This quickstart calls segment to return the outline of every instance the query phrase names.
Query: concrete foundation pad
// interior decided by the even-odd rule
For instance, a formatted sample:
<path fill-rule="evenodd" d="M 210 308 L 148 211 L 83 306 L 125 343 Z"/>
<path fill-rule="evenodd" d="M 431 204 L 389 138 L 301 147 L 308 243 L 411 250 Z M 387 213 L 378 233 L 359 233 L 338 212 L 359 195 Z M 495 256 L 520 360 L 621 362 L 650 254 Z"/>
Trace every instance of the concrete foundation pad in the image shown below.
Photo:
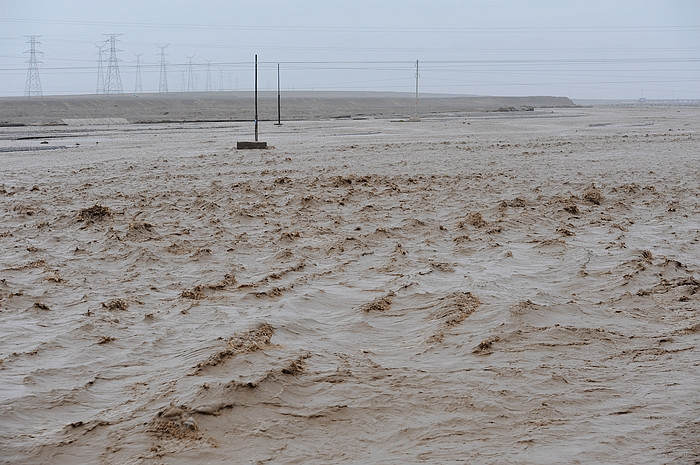
<path fill-rule="evenodd" d="M 267 142 L 251 141 L 241 141 L 237 142 L 237 149 L 267 149 Z"/>

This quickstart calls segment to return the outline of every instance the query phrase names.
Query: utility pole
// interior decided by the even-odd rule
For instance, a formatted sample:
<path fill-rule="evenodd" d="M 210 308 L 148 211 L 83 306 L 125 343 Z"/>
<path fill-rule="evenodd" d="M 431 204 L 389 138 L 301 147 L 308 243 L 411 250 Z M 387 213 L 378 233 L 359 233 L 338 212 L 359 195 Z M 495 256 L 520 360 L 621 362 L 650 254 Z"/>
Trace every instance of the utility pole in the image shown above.
<path fill-rule="evenodd" d="M 419 112 L 418 107 L 418 100 L 419 70 L 419 62 L 420 61 L 416 60 L 416 67 L 415 76 L 416 80 L 415 101 L 415 112 L 414 116 L 410 118 L 410 121 L 419 122 L 420 120 Z"/>
<path fill-rule="evenodd" d="M 141 72 L 140 67 L 140 56 L 144 53 L 139 53 L 141 54 L 136 54 L 137 63 L 136 66 L 136 70 L 135 93 L 139 93 L 142 92 Z"/>
<path fill-rule="evenodd" d="M 36 47 L 41 43 L 36 40 L 41 36 L 34 35 L 26 36 L 30 45 L 30 50 L 23 53 L 30 53 L 29 65 L 27 73 L 25 88 L 25 96 L 29 97 L 36 96 L 43 96 L 38 69 L 38 62 L 36 55 L 38 53 L 42 53 L 36 51 Z"/>
<path fill-rule="evenodd" d="M 99 45 L 95 45 L 98 49 L 98 61 L 97 78 L 97 82 L 96 93 L 100 94 L 105 92 L 105 85 L 103 65 L 103 57 L 104 43 Z"/>
<path fill-rule="evenodd" d="M 109 36 L 110 48 L 110 55 L 108 61 L 108 67 L 105 88 L 105 93 L 108 94 L 116 93 L 121 94 L 123 91 L 118 64 L 117 51 L 116 44 L 118 35 L 119 36 L 123 34 L 104 34 Z"/>
<path fill-rule="evenodd" d="M 194 56 L 194 55 L 190 56 L 187 56 L 188 60 L 189 60 L 188 69 L 187 90 L 188 92 L 193 91 L 195 91 L 195 87 L 193 71 L 193 67 L 192 60 Z"/>
<path fill-rule="evenodd" d="M 255 126 L 255 142 L 241 141 L 237 141 L 237 149 L 267 149 L 267 142 L 263 142 L 259 141 L 258 126 L 258 57 L 256 53 L 255 58 Z"/>
<path fill-rule="evenodd" d="M 278 116 L 278 121 L 276 125 L 281 125 L 281 100 L 280 79 L 280 66 L 278 62 L 277 64 L 277 84 Z"/>
<path fill-rule="evenodd" d="M 255 58 L 255 117 L 255 142 L 258 142 L 258 57 L 256 53 Z"/>
<path fill-rule="evenodd" d="M 160 49 L 160 73 L 159 88 L 159 92 L 168 92 L 167 78 L 165 56 L 165 48 L 169 45 L 167 44 L 163 45 L 157 45 Z"/>

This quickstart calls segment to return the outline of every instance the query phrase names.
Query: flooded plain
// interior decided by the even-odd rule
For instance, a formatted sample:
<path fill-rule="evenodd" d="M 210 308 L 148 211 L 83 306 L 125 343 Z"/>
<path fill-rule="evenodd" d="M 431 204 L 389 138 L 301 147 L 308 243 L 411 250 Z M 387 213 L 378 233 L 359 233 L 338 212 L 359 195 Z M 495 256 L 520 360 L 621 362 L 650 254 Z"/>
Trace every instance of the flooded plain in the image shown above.
<path fill-rule="evenodd" d="M 696 463 L 700 458 L 700 108 L 592 107 L 425 118 L 419 124 L 385 119 L 305 121 L 260 125 L 269 150 L 236 150 L 236 141 L 251 139 L 252 123 L 128 124 L 114 127 L 0 127 L 0 462 L 17 464 L 364 463 Z"/>

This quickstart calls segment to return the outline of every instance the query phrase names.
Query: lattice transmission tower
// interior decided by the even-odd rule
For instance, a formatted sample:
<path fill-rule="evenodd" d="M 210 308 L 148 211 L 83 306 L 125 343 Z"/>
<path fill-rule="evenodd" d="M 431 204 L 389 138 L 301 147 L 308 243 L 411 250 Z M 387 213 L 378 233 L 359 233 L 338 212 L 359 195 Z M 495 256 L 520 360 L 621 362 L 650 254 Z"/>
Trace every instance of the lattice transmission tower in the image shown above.
<path fill-rule="evenodd" d="M 165 52 L 165 48 L 169 45 L 167 44 L 165 45 L 157 45 L 158 48 L 160 48 L 160 75 L 159 88 L 159 92 L 168 92 L 167 75 L 166 71 Z"/>
<path fill-rule="evenodd" d="M 187 56 L 188 60 L 189 60 L 188 67 L 187 86 L 187 90 L 188 92 L 197 90 L 195 88 L 194 76 L 193 71 L 193 65 L 192 60 L 194 56 L 194 55 L 190 56 Z"/>
<path fill-rule="evenodd" d="M 108 61 L 107 75 L 105 85 L 105 93 L 108 94 L 116 93 L 121 94 L 123 91 L 118 64 L 117 51 L 116 44 L 118 35 L 119 36 L 123 34 L 104 34 L 109 36 L 110 50 L 110 55 Z"/>
<path fill-rule="evenodd" d="M 136 75 L 135 88 L 134 93 L 138 93 L 142 92 L 141 71 L 140 58 L 143 53 L 139 53 L 141 54 L 136 54 Z"/>
<path fill-rule="evenodd" d="M 212 91 L 211 67 L 211 60 L 207 60 L 207 65 L 206 86 L 206 91 L 208 92 Z"/>
<path fill-rule="evenodd" d="M 105 44 L 96 45 L 98 44 L 94 45 L 98 48 L 98 61 L 97 78 L 96 93 L 100 94 L 105 92 L 105 84 L 103 64 L 104 63 L 103 56 L 103 52 Z"/>
<path fill-rule="evenodd" d="M 37 52 L 36 47 L 41 43 L 36 40 L 41 36 L 33 35 L 31 36 L 26 36 L 30 45 L 30 50 L 23 53 L 30 53 L 30 58 L 28 61 L 29 65 L 27 73 L 25 88 L 25 96 L 29 97 L 36 96 L 43 96 L 38 68 L 37 54 L 42 52 Z"/>

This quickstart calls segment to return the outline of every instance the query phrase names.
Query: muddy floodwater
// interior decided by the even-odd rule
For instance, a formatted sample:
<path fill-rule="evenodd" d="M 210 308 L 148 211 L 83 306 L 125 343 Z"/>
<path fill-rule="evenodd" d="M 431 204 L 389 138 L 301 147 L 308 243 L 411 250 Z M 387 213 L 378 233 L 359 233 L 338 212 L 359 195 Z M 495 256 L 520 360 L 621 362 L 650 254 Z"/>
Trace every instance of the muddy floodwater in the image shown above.
<path fill-rule="evenodd" d="M 418 123 L 377 119 L 262 123 L 259 131 L 269 150 L 236 150 L 236 141 L 252 139 L 252 123 L 131 124 L 77 127 L 0 127 L 0 464 L 177 464 L 482 463 L 486 464 L 699 463 L 700 447 L 700 107 L 627 107 L 579 108 L 425 117 Z"/>

